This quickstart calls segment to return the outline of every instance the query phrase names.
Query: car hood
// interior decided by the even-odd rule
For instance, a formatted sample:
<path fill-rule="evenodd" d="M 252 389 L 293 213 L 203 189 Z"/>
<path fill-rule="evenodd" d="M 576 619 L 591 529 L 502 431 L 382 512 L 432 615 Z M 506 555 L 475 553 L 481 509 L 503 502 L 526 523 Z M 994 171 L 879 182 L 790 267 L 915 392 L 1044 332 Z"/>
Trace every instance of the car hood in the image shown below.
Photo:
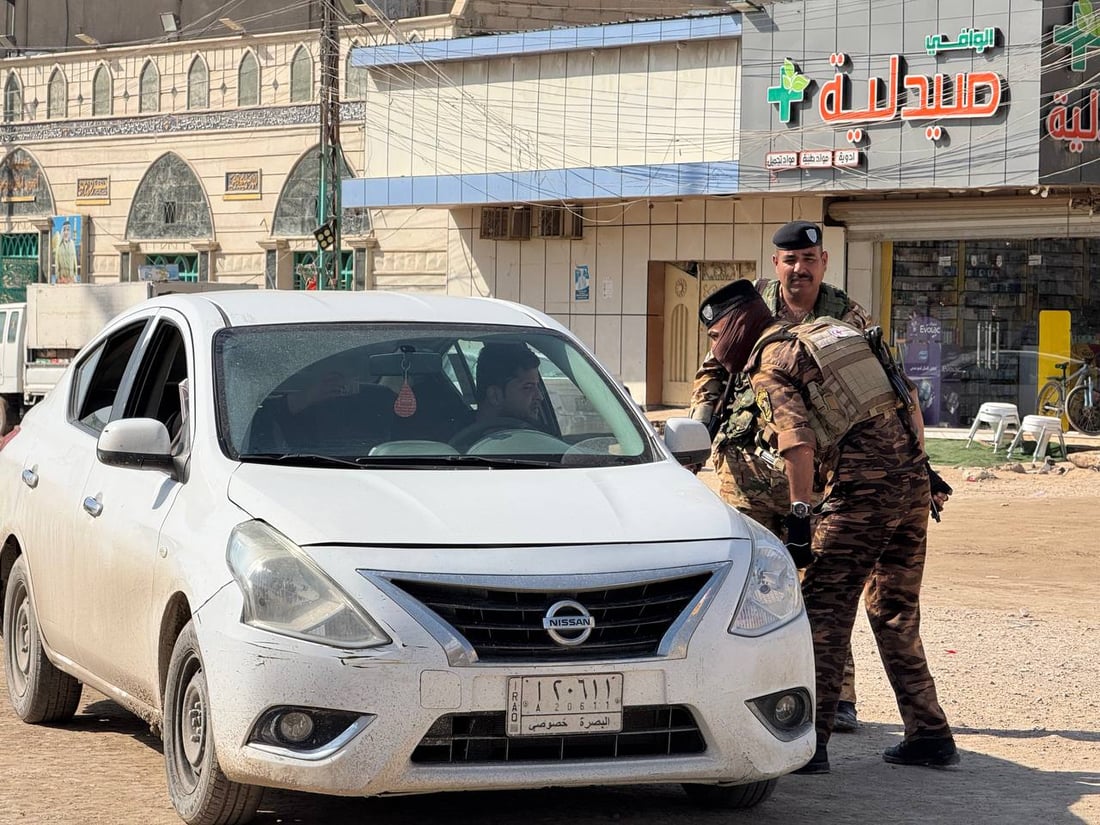
<path fill-rule="evenodd" d="M 268 522 L 298 545 L 339 544 L 432 545 L 437 546 L 586 544 L 706 540 L 750 537 L 747 522 L 690 473 L 670 461 L 632 467 L 517 470 L 345 470 L 241 464 L 229 479 L 228 497 L 252 517 Z"/>

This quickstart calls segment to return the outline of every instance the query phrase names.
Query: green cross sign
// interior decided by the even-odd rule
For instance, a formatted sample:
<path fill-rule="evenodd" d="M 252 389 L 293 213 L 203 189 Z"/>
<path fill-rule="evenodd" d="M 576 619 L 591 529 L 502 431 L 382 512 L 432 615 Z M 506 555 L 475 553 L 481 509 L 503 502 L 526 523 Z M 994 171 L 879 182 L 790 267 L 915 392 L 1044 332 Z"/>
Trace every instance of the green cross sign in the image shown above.
<path fill-rule="evenodd" d="M 1094 11 L 1091 0 L 1077 0 L 1073 5 L 1073 19 L 1070 25 L 1055 25 L 1053 32 L 1053 42 L 1058 45 L 1068 46 L 1071 52 L 1070 70 L 1076 72 L 1085 72 L 1089 52 L 1100 48 L 1100 12 Z"/>
<path fill-rule="evenodd" d="M 779 73 L 780 85 L 768 87 L 767 99 L 770 104 L 777 104 L 779 120 L 785 124 L 790 122 L 793 114 L 791 104 L 803 101 L 805 90 L 811 82 L 809 78 L 799 73 L 791 59 L 785 59 Z"/>

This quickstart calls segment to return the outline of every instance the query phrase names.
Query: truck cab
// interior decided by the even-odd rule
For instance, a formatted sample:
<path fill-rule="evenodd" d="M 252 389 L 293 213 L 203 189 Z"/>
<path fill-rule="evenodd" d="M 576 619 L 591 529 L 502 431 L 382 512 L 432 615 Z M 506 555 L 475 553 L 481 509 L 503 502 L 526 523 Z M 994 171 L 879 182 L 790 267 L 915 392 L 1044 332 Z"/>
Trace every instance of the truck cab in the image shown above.
<path fill-rule="evenodd" d="M 0 435 L 5 434 L 14 423 L 21 405 L 23 390 L 23 350 L 25 338 L 26 316 L 26 305 L 22 303 L 0 304 Z"/>

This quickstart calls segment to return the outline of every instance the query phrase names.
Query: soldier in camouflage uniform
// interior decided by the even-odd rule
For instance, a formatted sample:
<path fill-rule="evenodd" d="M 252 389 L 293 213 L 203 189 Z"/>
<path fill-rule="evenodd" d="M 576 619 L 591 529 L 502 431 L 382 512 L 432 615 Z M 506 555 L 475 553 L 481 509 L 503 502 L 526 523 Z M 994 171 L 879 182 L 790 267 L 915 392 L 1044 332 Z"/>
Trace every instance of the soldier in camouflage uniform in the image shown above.
<path fill-rule="evenodd" d="M 781 458 L 793 500 L 809 501 L 817 462 L 825 472 L 825 489 L 811 543 L 810 517 L 787 517 L 788 548 L 797 565 L 807 567 L 802 589 L 813 634 L 817 672 L 817 752 L 801 773 L 828 773 L 827 749 L 846 656 L 861 591 L 866 583 L 867 614 L 905 726 L 904 741 L 883 753 L 887 763 L 943 767 L 960 761 L 949 725 L 938 699 L 919 635 L 919 599 L 933 479 L 920 439 L 921 425 L 900 414 L 904 405 L 860 331 L 829 318 L 806 324 L 778 323 L 751 284 L 743 281 L 726 285 L 705 301 L 699 315 L 707 326 L 715 358 L 730 370 L 748 373 L 767 442 Z"/>
<path fill-rule="evenodd" d="M 690 416 L 709 425 L 716 414 L 723 422 L 714 435 L 712 459 L 719 484 L 719 492 L 724 501 L 753 518 L 778 535 L 782 535 L 784 520 L 790 511 L 791 500 L 785 475 L 766 462 L 756 451 L 758 409 L 746 375 L 736 375 L 724 410 L 716 410 L 731 376 L 709 351 L 694 380 Z M 775 318 L 799 323 L 825 316 L 836 317 L 861 330 L 871 325 L 868 313 L 841 290 L 823 282 L 829 255 L 822 247 L 822 230 L 814 223 L 795 220 L 778 229 L 773 237 L 776 280 L 757 280 L 756 287 Z M 850 652 L 837 711 L 836 730 L 848 732 L 858 729 L 854 665 Z"/>

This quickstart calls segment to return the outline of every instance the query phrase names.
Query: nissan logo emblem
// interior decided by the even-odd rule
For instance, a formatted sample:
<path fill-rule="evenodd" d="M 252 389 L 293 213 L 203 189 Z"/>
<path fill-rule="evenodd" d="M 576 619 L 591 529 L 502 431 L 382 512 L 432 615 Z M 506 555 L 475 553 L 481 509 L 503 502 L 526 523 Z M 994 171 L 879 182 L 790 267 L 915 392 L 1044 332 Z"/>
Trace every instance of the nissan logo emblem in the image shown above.
<path fill-rule="evenodd" d="M 542 621 L 543 627 L 556 644 L 564 646 L 576 646 L 586 642 L 595 627 L 595 620 L 584 606 L 576 601 L 567 599 L 556 602 L 548 609 Z"/>

